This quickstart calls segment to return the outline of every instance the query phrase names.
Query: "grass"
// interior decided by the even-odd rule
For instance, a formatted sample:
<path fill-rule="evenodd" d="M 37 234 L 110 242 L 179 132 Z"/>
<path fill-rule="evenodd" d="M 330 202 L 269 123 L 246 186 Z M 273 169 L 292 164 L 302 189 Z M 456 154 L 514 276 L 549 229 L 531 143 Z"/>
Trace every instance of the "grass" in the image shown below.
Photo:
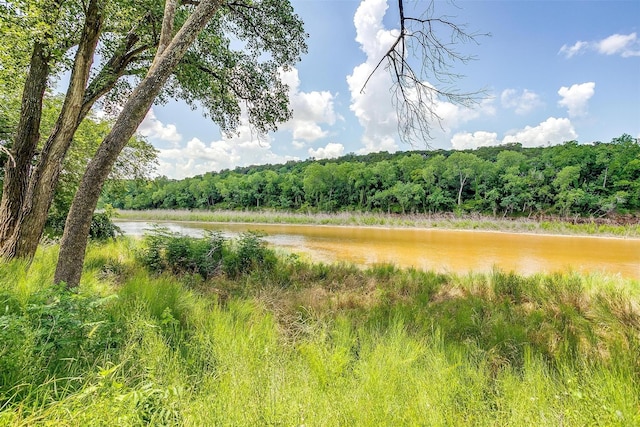
<path fill-rule="evenodd" d="M 242 211 L 220 210 L 216 211 L 196 210 L 147 210 L 143 211 L 119 210 L 116 217 L 125 220 L 159 221 L 222 222 L 285 224 L 306 224 L 329 225 L 358 226 L 440 228 L 445 229 L 501 231 L 510 232 L 543 233 L 574 235 L 597 235 L 636 238 L 640 237 L 640 224 L 621 225 L 588 223 L 578 224 L 562 221 L 538 221 L 526 218 L 504 219 L 476 214 L 460 217 L 453 214 L 424 215 L 420 214 L 402 215 L 391 215 L 371 213 L 348 212 L 336 213 L 300 213 L 273 211 Z"/>
<path fill-rule="evenodd" d="M 267 272 L 256 270 L 232 277 L 222 273 L 205 281 L 197 275 L 151 275 L 138 262 L 139 242 L 121 240 L 89 248 L 82 285 L 76 293 L 50 287 L 57 247 L 41 248 L 28 272 L 21 262 L 0 264 L 0 425 L 187 425 L 294 425 L 317 426 L 385 425 L 476 425 L 481 426 L 572 425 L 640 426 L 640 283 L 615 277 L 562 274 L 525 277 L 501 271 L 484 274 L 438 274 L 380 264 L 365 270 L 348 265 L 309 264 L 294 257 L 278 257 L 276 268 Z"/>

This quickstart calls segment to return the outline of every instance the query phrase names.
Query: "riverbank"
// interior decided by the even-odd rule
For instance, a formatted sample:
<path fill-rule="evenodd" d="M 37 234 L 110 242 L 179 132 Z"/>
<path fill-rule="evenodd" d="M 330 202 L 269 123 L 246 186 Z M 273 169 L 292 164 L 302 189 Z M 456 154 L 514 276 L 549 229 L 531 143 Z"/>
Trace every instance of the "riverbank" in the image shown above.
<path fill-rule="evenodd" d="M 173 251 L 155 251 L 151 241 L 145 251 L 141 241 L 124 239 L 89 246 L 82 285 L 76 293 L 42 285 L 52 281 L 57 247 L 41 247 L 28 273 L 23 262 L 0 263 L 0 373 L 0 425 L 401 425 L 640 425 L 640 374 L 640 295 L 637 282 L 595 275 L 560 274 L 525 277 L 496 270 L 488 274 L 441 274 L 381 265 L 362 270 L 349 265 L 310 264 L 292 257 L 275 257 L 269 249 L 249 241 L 239 246 L 225 246 L 220 269 L 205 263 L 207 279 L 194 271 L 191 260 L 201 267 L 200 253 L 212 253 L 203 243 L 177 237 Z M 243 260 L 270 260 L 259 265 L 243 264 Z M 163 271 L 161 275 L 151 274 L 144 266 Z"/>
<path fill-rule="evenodd" d="M 173 221 L 272 224 L 370 226 L 398 228 L 425 228 L 459 230 L 479 230 L 521 233 L 596 236 L 640 238 L 640 222 L 624 224 L 614 224 L 593 222 L 589 223 L 582 222 L 578 223 L 549 219 L 538 221 L 525 218 L 510 219 L 476 215 L 459 216 L 453 215 L 423 215 L 419 214 L 401 215 L 392 215 L 350 212 L 334 213 L 298 213 L 274 211 L 233 211 L 229 210 L 219 211 L 189 210 L 116 210 L 116 218 L 126 220 L 155 221 Z"/>

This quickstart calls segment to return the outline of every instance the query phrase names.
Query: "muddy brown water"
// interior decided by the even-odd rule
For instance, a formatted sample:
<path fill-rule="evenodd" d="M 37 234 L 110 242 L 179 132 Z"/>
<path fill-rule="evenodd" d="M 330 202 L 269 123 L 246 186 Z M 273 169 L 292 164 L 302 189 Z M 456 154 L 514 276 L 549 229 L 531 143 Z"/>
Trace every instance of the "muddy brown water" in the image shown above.
<path fill-rule="evenodd" d="M 249 230 L 257 230 L 268 234 L 265 238 L 271 245 L 289 251 L 307 254 L 312 260 L 327 262 L 344 261 L 366 266 L 378 263 L 392 263 L 398 266 L 447 272 L 465 273 L 469 271 L 487 272 L 495 268 L 527 275 L 540 272 L 573 271 L 584 273 L 596 273 L 617 274 L 625 278 L 640 279 L 640 239 L 599 237 L 545 235 L 518 233 L 432 229 L 268 224 L 211 223 L 159 221 L 154 222 L 176 232 L 193 236 L 201 236 L 205 230 L 219 230 L 230 236 Z M 117 225 L 128 235 L 139 236 L 152 227 L 153 222 L 137 221 L 117 221 Z"/>

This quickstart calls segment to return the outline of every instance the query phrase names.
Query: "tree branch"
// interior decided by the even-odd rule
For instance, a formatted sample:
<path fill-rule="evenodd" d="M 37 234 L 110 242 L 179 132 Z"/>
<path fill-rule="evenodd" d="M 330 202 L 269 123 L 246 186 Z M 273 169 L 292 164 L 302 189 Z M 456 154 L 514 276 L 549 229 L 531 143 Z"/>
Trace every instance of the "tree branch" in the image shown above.
<path fill-rule="evenodd" d="M 385 63 L 392 80 L 392 102 L 397 109 L 399 134 L 402 140 L 410 142 L 417 138 L 424 141 L 431 138 L 431 130 L 435 122 L 441 127 L 441 118 L 437 113 L 437 102 L 441 100 L 468 107 L 478 102 L 485 95 L 482 90 L 474 92 L 461 92 L 448 86 L 464 76 L 450 71 L 455 62 L 465 63 L 475 58 L 460 53 L 452 47 L 455 42 L 476 42 L 480 34 L 466 32 L 464 28 L 445 17 L 434 17 L 434 1 L 428 5 L 422 17 L 406 16 L 403 0 L 398 0 L 398 8 L 400 24 L 399 34 L 386 52 L 377 63 L 363 84 L 361 91 L 363 94 L 372 78 Z M 444 43 L 440 35 L 444 30 L 450 33 L 451 43 Z M 417 58 L 417 63 L 409 59 Z"/>

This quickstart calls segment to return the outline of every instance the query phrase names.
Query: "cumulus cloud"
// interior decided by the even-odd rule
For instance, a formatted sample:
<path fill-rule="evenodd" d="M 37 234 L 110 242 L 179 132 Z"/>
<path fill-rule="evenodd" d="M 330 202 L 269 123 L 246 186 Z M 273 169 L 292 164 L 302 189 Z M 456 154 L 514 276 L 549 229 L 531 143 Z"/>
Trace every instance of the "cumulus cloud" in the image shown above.
<path fill-rule="evenodd" d="M 487 98 L 474 108 L 465 107 L 445 101 L 436 101 L 434 108 L 436 113 L 440 119 L 440 126 L 438 132 L 444 134 L 444 136 L 448 135 L 456 129 L 468 122 L 477 119 L 481 117 L 492 116 L 496 115 L 496 108 L 494 104 L 495 98 Z"/>
<path fill-rule="evenodd" d="M 291 131 L 295 140 L 299 141 L 313 142 L 328 135 L 328 131 L 322 128 L 321 124 L 332 125 L 335 123 L 338 117 L 334 109 L 334 103 L 335 95 L 327 91 L 318 91 L 304 92 L 300 91 L 300 81 L 297 69 L 293 68 L 288 71 L 282 71 L 281 75 L 283 82 L 289 86 L 290 90 L 289 95 L 290 103 L 293 113 L 293 117 L 287 122 L 281 125 L 281 129 L 286 129 Z"/>
<path fill-rule="evenodd" d="M 182 140 L 182 136 L 178 131 L 174 124 L 165 124 L 158 120 L 152 107 L 138 127 L 138 133 L 148 138 L 169 142 L 176 144 Z"/>
<path fill-rule="evenodd" d="M 501 95 L 501 103 L 503 107 L 512 109 L 519 115 L 524 115 L 543 105 L 539 95 L 532 91 L 525 89 L 520 93 L 514 89 L 505 89 Z"/>
<path fill-rule="evenodd" d="M 565 44 L 560 49 L 559 54 L 563 54 L 565 57 L 570 58 L 576 55 L 581 54 L 589 50 L 606 55 L 619 55 L 624 58 L 631 57 L 640 56 L 640 40 L 635 32 L 628 34 L 614 34 L 601 40 L 586 42 L 588 41 L 579 41 L 570 46 Z"/>
<path fill-rule="evenodd" d="M 567 141 L 576 140 L 578 136 L 573 126 L 568 118 L 557 118 L 551 117 L 536 126 L 527 126 L 523 129 L 511 132 L 504 136 L 503 140 L 499 140 L 496 132 L 477 131 L 472 133 L 457 133 L 451 139 L 452 147 L 457 150 L 472 149 L 489 146 L 496 146 L 511 143 L 520 143 L 525 147 L 533 147 L 562 144 Z"/>
<path fill-rule="evenodd" d="M 453 136 L 451 140 L 452 147 L 457 150 L 474 149 L 479 147 L 494 146 L 501 144 L 497 137 L 497 133 L 482 131 L 477 131 L 472 133 L 458 133 Z"/>
<path fill-rule="evenodd" d="M 640 56 L 640 41 L 639 41 L 636 33 L 632 33 L 627 35 L 615 34 L 597 42 L 597 49 L 600 54 L 611 55 L 619 54 L 623 57 Z"/>
<path fill-rule="evenodd" d="M 351 95 L 350 108 L 364 129 L 362 140 L 363 147 L 358 153 L 365 153 L 384 150 L 393 152 L 398 149 L 398 121 L 397 112 L 393 102 L 392 83 L 391 75 L 383 69 L 378 69 L 375 74 L 371 74 L 397 38 L 400 30 L 384 28 L 383 19 L 388 8 L 388 0 L 362 0 L 354 16 L 354 23 L 356 30 L 356 39 L 366 56 L 366 60 L 354 68 L 352 74 L 346 77 Z M 482 116 L 495 114 L 494 99 L 488 99 L 482 102 L 479 108 L 467 108 L 434 98 L 432 107 L 435 115 L 441 119 L 434 118 L 434 138 L 440 138 L 440 133 L 447 134 L 464 123 Z"/>
<path fill-rule="evenodd" d="M 560 144 L 567 141 L 576 140 L 578 136 L 571 122 L 568 118 L 558 118 L 550 117 L 545 121 L 534 127 L 527 126 L 523 129 L 508 135 L 503 138 L 503 143 L 508 143 L 519 142 L 525 147 L 531 147 Z"/>
<path fill-rule="evenodd" d="M 344 153 L 344 145 L 337 143 L 329 143 L 324 147 L 320 147 L 316 150 L 311 148 L 308 150 L 309 156 L 318 159 L 323 159 L 336 158 L 342 156 Z"/>
<path fill-rule="evenodd" d="M 206 143 L 197 138 L 193 138 L 183 146 L 167 149 L 160 149 L 158 155 L 159 159 L 158 174 L 176 179 L 180 179 L 212 171 L 256 164 L 281 163 L 291 160 L 298 160 L 297 157 L 277 155 L 271 149 L 271 140 L 268 136 L 259 140 L 246 122 L 239 127 L 237 135 Z"/>
<path fill-rule="evenodd" d="M 347 76 L 347 81 L 351 95 L 351 109 L 364 129 L 362 140 L 364 146 L 361 152 L 368 152 L 384 150 L 395 151 L 398 147 L 396 140 L 397 130 L 397 120 L 396 111 L 393 105 L 390 90 L 392 83 L 390 76 L 383 70 L 378 70 L 367 83 L 367 87 L 363 90 L 364 85 L 380 60 L 397 37 L 398 30 L 384 29 L 383 18 L 388 7 L 386 0 L 363 0 L 354 15 L 354 23 L 356 30 L 356 40 L 360 45 L 361 50 L 366 54 L 365 62 L 355 67 L 351 75 Z"/>
<path fill-rule="evenodd" d="M 595 94 L 595 82 L 587 82 L 587 83 L 575 84 L 570 87 L 561 87 L 558 92 L 562 99 L 558 103 L 559 105 L 567 108 L 570 117 L 582 116 L 586 114 L 589 99 Z"/>

